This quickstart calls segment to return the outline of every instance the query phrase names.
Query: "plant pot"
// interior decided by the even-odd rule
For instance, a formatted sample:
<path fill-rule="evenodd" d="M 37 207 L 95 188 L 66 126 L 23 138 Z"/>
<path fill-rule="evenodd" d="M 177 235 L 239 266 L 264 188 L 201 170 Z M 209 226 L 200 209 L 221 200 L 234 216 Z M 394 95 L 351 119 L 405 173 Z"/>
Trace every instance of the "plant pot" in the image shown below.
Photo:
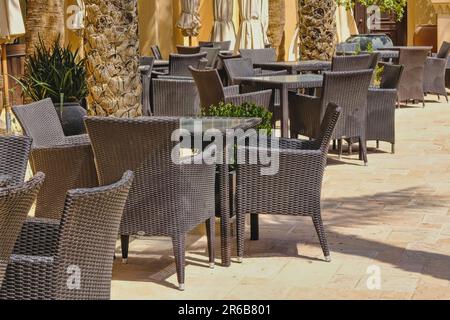
<path fill-rule="evenodd" d="M 54 104 L 56 110 L 61 122 L 65 136 L 71 136 L 86 133 L 85 125 L 84 124 L 83 117 L 87 115 L 86 110 L 82 108 L 80 104 L 75 102 L 75 103 L 71 102 L 71 103 L 63 103 L 62 119 L 61 114 L 60 108 L 58 103 Z"/>

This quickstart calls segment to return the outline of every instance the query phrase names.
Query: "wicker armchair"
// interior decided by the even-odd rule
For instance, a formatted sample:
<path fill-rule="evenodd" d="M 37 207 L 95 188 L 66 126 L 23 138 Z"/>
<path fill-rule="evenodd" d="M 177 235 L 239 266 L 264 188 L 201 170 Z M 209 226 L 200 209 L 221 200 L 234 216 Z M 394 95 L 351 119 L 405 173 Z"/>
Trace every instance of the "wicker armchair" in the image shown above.
<path fill-rule="evenodd" d="M 332 64 L 331 71 L 352 71 L 370 69 L 371 64 L 374 58 L 367 54 L 360 54 L 362 55 L 346 56 L 334 56 L 332 60 Z"/>
<path fill-rule="evenodd" d="M 240 77 L 266 76 L 281 75 L 286 75 L 289 73 L 285 70 L 277 71 L 264 71 L 258 68 L 253 68 L 253 64 L 250 58 L 237 58 L 233 59 L 228 59 L 223 61 L 225 69 L 226 70 L 230 85 L 236 85 L 236 79 Z"/>
<path fill-rule="evenodd" d="M 178 45 L 176 46 L 177 52 L 178 54 L 183 55 L 191 55 L 200 53 L 200 46 L 194 46 L 192 47 L 188 46 L 184 46 Z"/>
<path fill-rule="evenodd" d="M 126 201 L 133 179 L 133 173 L 129 171 L 123 175 L 121 180 L 109 186 L 87 189 L 79 189 L 67 191 L 67 197 L 61 220 L 56 220 L 29 218 L 24 225 L 9 262 L 3 285 L 0 291 L 0 299 L 27 299 L 38 300 L 42 299 L 97 300 L 105 300 L 110 298 L 110 292 L 113 258 L 118 230 Z"/>
<path fill-rule="evenodd" d="M 213 41 L 199 41 L 199 46 L 202 47 L 211 47 L 218 48 L 222 51 L 229 51 L 231 46 L 231 41 L 217 41 L 219 42 Z"/>
<path fill-rule="evenodd" d="M 13 107 L 13 111 L 25 134 L 33 139 L 30 161 L 32 172 L 45 172 L 46 178 L 37 199 L 35 215 L 39 218 L 46 218 L 59 219 L 64 205 L 66 193 L 69 189 L 94 187 L 98 185 L 93 155 L 87 134 L 77 136 L 65 137 L 57 113 L 50 99 L 46 99 L 23 106 Z"/>
<path fill-rule="evenodd" d="M 8 185 L 22 184 L 25 178 L 28 160 L 32 142 L 30 138 L 22 136 L 0 136 L 0 187 Z"/>
<path fill-rule="evenodd" d="M 319 133 L 314 141 L 303 141 L 295 139 L 280 139 L 278 149 L 267 148 L 266 152 L 272 156 L 279 156 L 279 172 L 274 175 L 261 175 L 261 169 L 264 165 L 246 164 L 237 164 L 237 187 L 236 212 L 238 251 L 239 260 L 242 261 L 244 253 L 245 215 L 271 214 L 278 215 L 311 216 L 314 223 L 326 261 L 330 261 L 330 254 L 321 216 L 321 195 L 322 181 L 327 160 L 327 155 L 333 131 L 338 121 L 341 111 L 336 105 L 330 103 L 325 112 Z M 259 238 L 257 229 L 252 231 L 254 241 Z M 248 151 L 255 152 L 260 149 L 249 146 Z M 258 223 L 253 223 L 252 228 L 258 228 Z"/>
<path fill-rule="evenodd" d="M 153 89 L 153 116 L 196 116 L 200 115 L 200 100 L 196 84 L 193 79 L 159 78 L 161 79 L 153 79 L 152 83 Z"/>
<path fill-rule="evenodd" d="M 107 184 L 116 179 L 124 169 L 129 168 L 135 172 L 135 181 L 131 190 L 119 231 L 122 242 L 122 258 L 127 262 L 129 235 L 164 236 L 173 238 L 172 239 L 180 291 L 184 289 L 185 279 L 185 244 L 186 234 L 200 224 L 206 222 L 208 234 L 210 268 L 214 266 L 215 191 L 215 166 L 200 164 L 176 164 L 170 156 L 178 142 L 171 141 L 171 136 L 180 126 L 180 118 L 151 117 L 132 119 L 121 119 L 92 117 L 85 120 L 92 143 L 101 185 Z"/>
<path fill-rule="evenodd" d="M 191 74 L 188 68 L 190 65 L 197 68 L 201 68 L 201 60 L 206 59 L 207 53 L 203 51 L 203 53 L 185 55 L 177 54 L 170 54 L 169 59 L 169 76 L 191 77 Z"/>
<path fill-rule="evenodd" d="M 398 101 L 418 100 L 422 102 L 425 108 L 424 93 L 423 95 L 424 87 L 424 72 L 425 64 L 429 51 L 428 49 L 414 48 L 401 48 L 399 56 L 399 65 L 404 65 L 404 70 L 399 84 L 398 95 Z"/>
<path fill-rule="evenodd" d="M 339 120 L 332 138 L 339 141 L 339 157 L 342 153 L 342 139 L 358 138 L 360 146 L 360 157 L 367 166 L 366 135 L 367 105 L 367 99 L 368 89 L 372 78 L 373 70 L 366 70 L 339 72 L 324 72 L 323 88 L 321 97 L 315 97 L 289 92 L 289 104 L 291 133 L 291 137 L 296 137 L 300 134 L 313 138 L 319 135 L 320 129 L 320 125 L 327 106 L 331 102 L 338 104 L 342 109 L 342 115 Z"/>
<path fill-rule="evenodd" d="M 395 110 L 397 95 L 397 90 L 400 78 L 403 71 L 403 66 L 389 64 L 385 64 L 380 86 L 380 88 L 370 88 L 368 93 L 367 114 L 367 122 L 366 141 L 377 140 L 377 148 L 379 148 L 379 141 L 383 141 L 391 143 L 391 149 L 392 153 L 395 153 Z"/>
<path fill-rule="evenodd" d="M 276 55 L 276 50 L 273 48 L 266 48 L 262 49 L 240 49 L 239 51 L 242 57 L 245 58 L 249 58 L 252 62 L 254 64 L 270 62 L 274 62 L 277 60 Z"/>
<path fill-rule="evenodd" d="M 199 70 L 189 67 L 190 70 L 198 88 L 201 102 L 201 107 L 206 108 L 210 106 L 217 105 L 221 102 L 234 104 L 235 105 L 240 105 L 245 102 L 251 102 L 269 109 L 272 94 L 271 90 L 260 91 L 251 93 L 239 94 L 239 86 L 223 87 L 220 77 L 217 70 Z"/>
<path fill-rule="evenodd" d="M 202 47 L 201 46 L 200 53 L 205 53 L 207 54 L 206 59 L 207 60 L 206 67 L 209 68 L 214 68 L 217 66 L 218 56 L 220 52 L 220 48 L 216 48 Z"/>
<path fill-rule="evenodd" d="M 143 87 L 142 91 L 142 104 L 143 114 L 148 115 L 146 114 L 151 114 L 151 83 L 152 73 L 154 61 L 154 57 L 140 57 L 140 65 L 139 70 L 141 75 L 142 87 Z"/>
<path fill-rule="evenodd" d="M 154 58 L 157 60 L 163 60 L 163 57 L 160 50 L 159 46 L 155 45 L 153 45 L 152 47 L 151 45 L 151 50 Z"/>
<path fill-rule="evenodd" d="M 38 173 L 29 182 L 16 184 L 6 187 L 0 186 L 0 272 L 0 288 L 2 288 L 2 284 L 11 254 L 13 250 L 14 246 L 29 212 L 34 202 L 45 177 L 43 173 Z"/>
<path fill-rule="evenodd" d="M 444 41 L 438 53 L 435 57 L 427 57 L 425 62 L 423 90 L 425 94 L 432 93 L 445 96 L 448 103 L 448 95 L 446 89 L 445 81 L 445 77 L 447 62 L 448 57 L 450 53 L 450 42 Z"/>

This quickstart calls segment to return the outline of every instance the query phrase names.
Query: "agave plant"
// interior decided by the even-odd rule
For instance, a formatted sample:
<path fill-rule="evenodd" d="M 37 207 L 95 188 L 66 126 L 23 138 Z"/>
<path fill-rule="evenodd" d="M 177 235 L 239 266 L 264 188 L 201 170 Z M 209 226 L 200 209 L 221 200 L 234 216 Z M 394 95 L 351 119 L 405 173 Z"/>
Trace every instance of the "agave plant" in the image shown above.
<path fill-rule="evenodd" d="M 38 101 L 49 97 L 55 103 L 60 103 L 62 113 L 62 104 L 68 102 L 79 102 L 87 96 L 87 90 L 85 64 L 85 60 L 79 58 L 78 51 L 73 52 L 69 46 L 65 47 L 61 47 L 59 39 L 55 40 L 51 47 L 47 49 L 42 40 L 40 39 L 34 54 L 28 57 L 25 64 L 25 75 L 19 80 L 15 80 L 21 85 L 24 97 L 27 97 L 34 101 Z"/>

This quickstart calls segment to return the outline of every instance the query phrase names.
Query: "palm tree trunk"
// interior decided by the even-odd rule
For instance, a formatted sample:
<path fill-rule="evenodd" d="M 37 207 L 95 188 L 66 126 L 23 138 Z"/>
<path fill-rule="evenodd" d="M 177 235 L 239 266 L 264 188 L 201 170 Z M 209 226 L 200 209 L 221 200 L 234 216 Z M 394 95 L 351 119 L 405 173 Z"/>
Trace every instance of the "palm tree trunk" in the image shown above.
<path fill-rule="evenodd" d="M 271 44 L 273 48 L 277 49 L 277 54 L 278 60 L 284 60 L 285 56 L 285 31 L 284 33 L 286 15 L 285 17 L 285 0 L 270 0 L 269 3 L 269 22 L 268 37 Z"/>
<path fill-rule="evenodd" d="M 59 35 L 62 42 L 64 39 L 64 31 L 65 27 L 64 22 L 64 1 L 60 0 L 28 0 L 26 3 L 26 16 L 25 20 L 26 36 L 25 34 L 26 52 L 27 56 L 28 56 L 34 53 L 36 44 L 39 42 L 39 36 L 47 47 L 51 46 L 58 37 Z"/>
<path fill-rule="evenodd" d="M 299 27 L 300 47 L 301 59 L 304 60 L 316 59 L 321 60 L 331 60 L 334 52 L 336 35 L 336 26 L 335 15 L 337 6 L 336 4 L 336 0 L 299 0 Z"/>
<path fill-rule="evenodd" d="M 142 115 L 141 95 L 142 89 L 138 70 L 139 62 L 139 46 L 138 29 L 137 0 L 85 0 L 86 12 L 85 32 L 84 39 L 89 94 L 87 98 L 89 115 L 125 117 L 133 117 Z"/>

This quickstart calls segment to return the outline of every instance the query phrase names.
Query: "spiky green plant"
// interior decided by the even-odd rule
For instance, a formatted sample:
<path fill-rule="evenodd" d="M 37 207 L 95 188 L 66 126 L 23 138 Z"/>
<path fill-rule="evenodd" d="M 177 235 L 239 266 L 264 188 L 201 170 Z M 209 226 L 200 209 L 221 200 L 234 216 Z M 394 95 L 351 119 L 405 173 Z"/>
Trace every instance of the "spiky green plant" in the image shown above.
<path fill-rule="evenodd" d="M 79 57 L 77 49 L 74 53 L 69 46 L 65 47 L 61 47 L 59 39 L 56 39 L 51 47 L 48 50 L 41 39 L 36 47 L 33 55 L 29 56 L 25 63 L 25 75 L 20 79 L 15 79 L 22 87 L 23 96 L 29 98 L 34 101 L 38 101 L 49 97 L 54 103 L 79 102 L 87 96 L 85 61 Z"/>

